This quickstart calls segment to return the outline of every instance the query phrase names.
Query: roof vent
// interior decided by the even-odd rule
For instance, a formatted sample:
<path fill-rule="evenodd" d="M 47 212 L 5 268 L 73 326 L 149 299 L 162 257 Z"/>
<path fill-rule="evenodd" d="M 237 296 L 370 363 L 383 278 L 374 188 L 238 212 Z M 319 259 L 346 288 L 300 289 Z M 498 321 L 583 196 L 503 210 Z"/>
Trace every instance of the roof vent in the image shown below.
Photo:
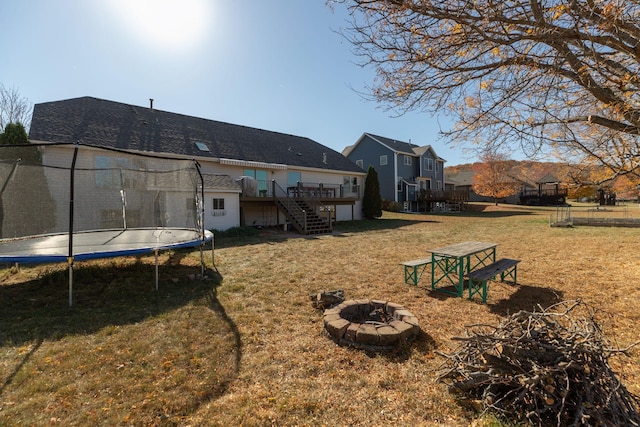
<path fill-rule="evenodd" d="M 154 99 L 153 98 L 149 98 L 150 104 L 150 110 L 153 110 L 153 103 Z"/>

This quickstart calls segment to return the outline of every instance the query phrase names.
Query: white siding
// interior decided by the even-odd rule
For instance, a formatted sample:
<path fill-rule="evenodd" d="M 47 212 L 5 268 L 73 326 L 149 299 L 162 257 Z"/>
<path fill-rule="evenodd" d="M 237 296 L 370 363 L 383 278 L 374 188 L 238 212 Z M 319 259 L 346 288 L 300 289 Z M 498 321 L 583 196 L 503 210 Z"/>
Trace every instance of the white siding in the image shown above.
<path fill-rule="evenodd" d="M 204 201 L 205 199 L 205 219 L 204 223 L 206 229 L 211 230 L 213 229 L 223 231 L 231 228 L 240 226 L 239 194 L 234 192 L 209 192 L 205 191 Z M 213 210 L 213 198 L 224 199 L 224 206 L 225 208 L 223 212 Z"/>
<path fill-rule="evenodd" d="M 239 202 L 240 194 L 235 192 L 224 192 L 212 190 L 205 190 L 205 211 L 204 224 L 206 229 L 224 230 L 240 225 L 240 211 Z M 266 166 L 268 181 L 275 180 L 283 189 L 287 188 L 288 171 L 300 172 L 302 182 L 310 184 L 322 184 L 326 186 L 337 188 L 342 185 L 344 176 L 357 176 L 360 189 L 364 186 L 365 174 L 350 172 L 313 170 L 297 168 L 279 169 L 271 170 Z M 248 208 L 243 211 L 245 225 L 252 225 L 273 226 L 283 224 L 286 220 L 285 214 L 277 212 L 276 208 L 272 206 L 265 206 L 256 208 Z M 204 159 L 199 159 L 202 174 L 217 174 L 228 175 L 234 180 L 244 175 L 245 167 L 232 165 L 224 165 L 217 162 Z M 69 166 L 73 152 L 73 147 L 47 147 L 45 151 L 46 163 Z M 357 220 L 362 219 L 362 201 L 357 201 L 355 205 L 336 205 L 336 221 L 344 221 Z M 213 211 L 213 198 L 225 198 L 225 205 L 224 214 Z M 94 167 L 94 158 L 80 158 L 77 167 Z M 65 210 L 69 207 L 64 203 L 58 203 L 58 208 Z M 57 200 L 63 200 L 69 194 L 58 194 Z M 59 218 L 64 218 L 63 212 L 57 212 Z M 64 193 L 69 189 L 59 189 Z"/>

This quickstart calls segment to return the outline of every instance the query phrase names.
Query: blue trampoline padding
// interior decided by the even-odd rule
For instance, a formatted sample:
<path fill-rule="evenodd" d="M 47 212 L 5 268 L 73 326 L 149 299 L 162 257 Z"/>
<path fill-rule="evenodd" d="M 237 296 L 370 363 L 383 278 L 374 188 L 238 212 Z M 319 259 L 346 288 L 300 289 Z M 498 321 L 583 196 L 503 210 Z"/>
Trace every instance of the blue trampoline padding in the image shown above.
<path fill-rule="evenodd" d="M 195 247 L 213 240 L 213 233 L 205 229 L 203 236 L 198 230 L 175 228 L 135 228 L 137 229 L 84 231 L 73 234 L 73 259 L 77 261 L 141 254 L 161 250 Z M 47 263 L 66 262 L 69 255 L 69 233 L 25 237 L 17 239 L 0 239 L 0 262 L 21 263 Z"/>

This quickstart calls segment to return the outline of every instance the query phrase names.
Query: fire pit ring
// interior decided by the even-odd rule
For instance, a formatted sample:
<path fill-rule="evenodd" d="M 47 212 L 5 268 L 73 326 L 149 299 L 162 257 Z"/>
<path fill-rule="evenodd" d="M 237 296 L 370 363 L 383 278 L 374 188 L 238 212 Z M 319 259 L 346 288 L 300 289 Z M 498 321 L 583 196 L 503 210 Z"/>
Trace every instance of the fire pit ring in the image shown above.
<path fill-rule="evenodd" d="M 417 318 L 401 305 L 395 303 L 376 300 L 347 300 L 334 307 L 324 311 L 323 319 L 325 328 L 331 337 L 340 345 L 348 345 L 377 350 L 388 350 L 396 347 L 403 342 L 407 342 L 416 337 L 420 331 Z"/>

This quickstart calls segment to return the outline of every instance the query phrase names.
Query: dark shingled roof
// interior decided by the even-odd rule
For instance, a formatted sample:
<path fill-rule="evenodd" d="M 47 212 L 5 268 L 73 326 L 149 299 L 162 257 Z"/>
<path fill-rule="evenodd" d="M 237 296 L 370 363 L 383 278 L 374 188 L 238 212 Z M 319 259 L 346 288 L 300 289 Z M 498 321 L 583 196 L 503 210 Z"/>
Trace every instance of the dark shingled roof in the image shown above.
<path fill-rule="evenodd" d="M 64 143 L 81 143 L 106 147 L 154 153 L 174 154 L 184 156 L 219 158 L 280 164 L 329 170 L 365 172 L 341 154 L 308 138 L 290 135 L 158 110 L 89 97 L 82 97 L 73 99 L 35 104 L 29 136 L 32 141 Z M 204 144 L 209 151 L 202 151 L 195 143 Z"/>
<path fill-rule="evenodd" d="M 203 174 L 203 179 L 205 188 L 210 188 L 219 190 L 234 191 L 241 192 L 242 188 L 241 184 L 228 175 L 208 174 Z"/>
<path fill-rule="evenodd" d="M 399 141 L 389 138 L 368 133 L 366 134 L 376 139 L 386 145 L 392 149 L 397 152 L 413 153 L 415 148 L 420 148 L 417 145 L 405 142 Z"/>

